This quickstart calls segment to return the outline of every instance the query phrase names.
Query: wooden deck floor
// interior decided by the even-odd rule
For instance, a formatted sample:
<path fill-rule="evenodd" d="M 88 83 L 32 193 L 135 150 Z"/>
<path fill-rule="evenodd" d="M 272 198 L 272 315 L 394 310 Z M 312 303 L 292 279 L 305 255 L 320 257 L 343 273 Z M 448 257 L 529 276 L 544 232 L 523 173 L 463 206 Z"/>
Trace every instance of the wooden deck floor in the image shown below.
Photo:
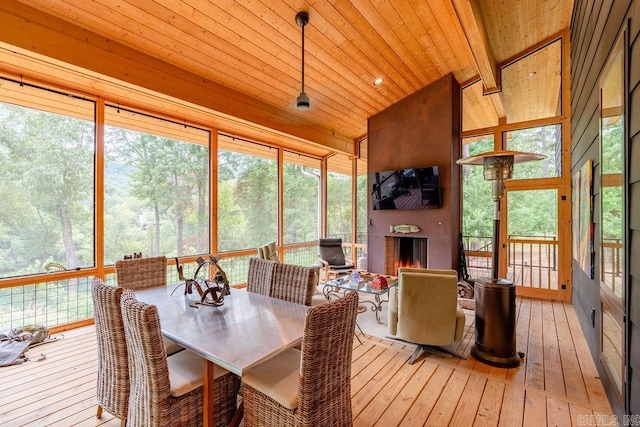
<path fill-rule="evenodd" d="M 558 302 L 518 299 L 517 349 L 528 354 L 519 368 L 501 369 L 488 366 L 469 357 L 465 360 L 424 353 L 413 366 L 405 364 L 413 351 L 413 346 L 374 337 L 365 338 L 362 345 L 354 341 L 352 373 L 352 403 L 355 426 L 409 426 L 418 425 L 441 426 L 507 426 L 578 425 L 578 415 L 611 415 L 611 410 L 572 306 Z M 41 352 L 47 356 L 42 362 L 31 361 L 19 366 L 0 368 L 0 426 L 72 426 L 118 426 L 119 422 L 105 413 L 102 420 L 95 419 L 96 344 L 94 330 L 91 326 L 65 332 L 63 340 L 31 349 L 27 354 L 34 360 Z M 465 338 L 457 350 L 468 355 L 473 342 L 473 314 L 468 314 Z"/>

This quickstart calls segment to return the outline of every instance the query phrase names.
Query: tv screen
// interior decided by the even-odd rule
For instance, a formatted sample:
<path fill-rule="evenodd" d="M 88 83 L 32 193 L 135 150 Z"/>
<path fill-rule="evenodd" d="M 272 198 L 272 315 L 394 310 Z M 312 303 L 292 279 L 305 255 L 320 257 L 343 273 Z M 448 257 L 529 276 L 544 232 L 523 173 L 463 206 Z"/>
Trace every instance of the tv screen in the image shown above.
<path fill-rule="evenodd" d="M 438 168 L 437 166 L 428 166 L 430 167 L 404 169 L 371 173 L 369 176 L 373 207 L 374 210 L 428 209 L 441 207 L 441 203 Z"/>

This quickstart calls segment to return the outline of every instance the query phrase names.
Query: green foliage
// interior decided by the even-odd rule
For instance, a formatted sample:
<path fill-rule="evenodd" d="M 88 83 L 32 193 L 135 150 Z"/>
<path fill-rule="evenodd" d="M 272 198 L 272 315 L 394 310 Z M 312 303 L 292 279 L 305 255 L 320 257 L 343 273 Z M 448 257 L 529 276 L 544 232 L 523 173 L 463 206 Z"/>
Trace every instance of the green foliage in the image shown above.
<path fill-rule="evenodd" d="M 524 152 L 542 154 L 547 157 L 542 160 L 522 163 L 514 165 L 513 179 L 557 177 L 561 175 L 561 143 L 562 139 L 561 130 L 561 125 L 550 125 L 513 131 L 508 134 L 507 145 L 508 150 L 520 151 Z"/>
<path fill-rule="evenodd" d="M 3 166 L 0 170 L 0 193 L 3 197 L 3 203 L 0 209 L 0 228 L 3 232 L 0 241 L 0 263 L 2 270 L 0 275 L 5 277 L 43 272 L 45 263 L 54 260 L 70 268 L 93 266 L 93 232 L 94 124 L 83 120 L 8 104 L 0 103 L 0 160 Z M 94 104 L 87 101 L 87 108 L 92 109 Z"/>
<path fill-rule="evenodd" d="M 622 173 L 623 161 L 623 121 L 621 115 L 614 118 L 610 117 L 603 119 L 601 144 L 602 146 L 602 157 L 601 161 L 603 174 L 618 174 Z"/>
<path fill-rule="evenodd" d="M 557 236 L 557 190 L 534 190 L 532 191 L 509 191 L 508 196 L 508 213 L 507 226 L 509 235 L 530 236 Z M 515 165 L 514 170 L 514 178 L 542 178 L 556 176 L 560 170 L 560 165 L 556 163 L 556 155 L 560 147 L 560 125 L 526 129 L 511 132 L 507 148 L 511 150 L 546 154 L 548 159 Z M 493 231 L 493 206 L 491 182 L 483 179 L 483 166 L 463 166 L 463 236 L 490 237 Z M 476 155 L 493 150 L 493 137 L 462 146 L 465 157 Z"/>
<path fill-rule="evenodd" d="M 462 166 L 462 210 L 463 214 L 462 227 L 462 232 L 464 236 L 485 237 L 492 235 L 493 217 L 493 203 L 491 197 L 491 183 L 484 180 L 483 173 L 483 168 L 480 166 L 467 166 Z M 463 145 L 463 156 L 466 157 L 478 155 L 493 150 L 494 146 L 493 138 L 489 137 L 472 143 Z"/>
<path fill-rule="evenodd" d="M 557 210 L 557 193 L 556 189 L 546 190 L 512 191 L 508 192 L 508 210 L 507 231 L 508 235 L 539 237 L 557 237 L 558 233 Z"/>
<path fill-rule="evenodd" d="M 307 242 L 317 240 L 319 231 L 319 204 L 320 170 L 290 163 L 284 163 L 284 170 L 284 240 L 284 244 Z"/>
<path fill-rule="evenodd" d="M 148 256 L 163 255 L 170 257 L 208 253 L 208 147 L 115 127 L 105 126 L 105 259 L 111 263 L 128 253 L 141 252 Z"/>
<path fill-rule="evenodd" d="M 277 233 L 277 176 L 275 160 L 258 157 L 221 149 L 218 153 L 218 190 L 218 250 L 223 251 L 238 250 L 257 247 L 265 243 L 276 239 Z"/>
<path fill-rule="evenodd" d="M 358 175 L 356 185 L 357 185 L 356 204 L 356 219 L 357 243 L 367 243 L 367 235 L 368 231 L 367 214 L 368 207 L 367 204 L 368 189 L 367 174 Z"/>
<path fill-rule="evenodd" d="M 609 117 L 603 119 L 602 134 L 601 145 L 602 143 L 602 157 L 601 162 L 602 178 L 603 184 L 601 188 L 602 220 L 602 235 L 603 239 L 622 239 L 624 227 L 624 209 L 623 204 L 624 196 L 622 190 L 622 174 L 624 165 L 623 152 L 623 121 L 621 116 Z M 615 185 L 611 183 L 604 184 L 605 181 L 615 183 Z"/>
<path fill-rule="evenodd" d="M 330 171 L 327 175 L 327 235 L 331 237 L 341 237 L 345 243 L 351 240 L 351 235 L 352 225 L 351 221 L 352 209 L 352 180 L 351 176 L 341 174 Z"/>

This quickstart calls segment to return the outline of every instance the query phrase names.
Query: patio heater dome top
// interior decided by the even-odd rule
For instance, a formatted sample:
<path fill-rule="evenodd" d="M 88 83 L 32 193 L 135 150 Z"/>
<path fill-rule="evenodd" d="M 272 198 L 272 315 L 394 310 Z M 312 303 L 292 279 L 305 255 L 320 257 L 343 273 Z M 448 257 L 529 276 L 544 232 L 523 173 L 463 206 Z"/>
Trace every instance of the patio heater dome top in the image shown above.
<path fill-rule="evenodd" d="M 541 154 L 507 150 L 497 150 L 457 160 L 456 163 L 463 165 L 484 165 L 486 158 L 513 156 L 513 162 L 518 163 L 545 159 L 546 156 Z"/>
<path fill-rule="evenodd" d="M 500 150 L 483 153 L 479 155 L 457 160 L 457 163 L 463 165 L 484 165 L 484 176 L 485 180 L 494 181 L 493 196 L 494 200 L 502 198 L 503 194 L 503 181 L 511 179 L 513 174 L 513 167 L 514 163 L 519 163 L 540 160 L 545 158 L 546 156 L 540 154 L 506 150 Z"/>

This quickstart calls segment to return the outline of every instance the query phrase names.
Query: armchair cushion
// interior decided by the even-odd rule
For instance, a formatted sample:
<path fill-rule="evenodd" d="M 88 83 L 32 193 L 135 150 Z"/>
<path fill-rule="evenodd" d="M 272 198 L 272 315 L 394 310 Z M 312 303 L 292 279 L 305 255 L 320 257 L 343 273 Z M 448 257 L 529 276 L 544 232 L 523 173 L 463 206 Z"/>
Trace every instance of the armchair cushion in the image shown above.
<path fill-rule="evenodd" d="M 325 261 L 331 266 L 344 266 L 346 265 L 344 252 L 342 248 L 342 239 L 336 238 L 338 239 L 320 239 L 319 244 L 320 257 Z"/>
<path fill-rule="evenodd" d="M 392 287 L 389 291 L 388 317 L 388 330 L 391 335 L 397 335 L 398 310 L 398 287 Z"/>

